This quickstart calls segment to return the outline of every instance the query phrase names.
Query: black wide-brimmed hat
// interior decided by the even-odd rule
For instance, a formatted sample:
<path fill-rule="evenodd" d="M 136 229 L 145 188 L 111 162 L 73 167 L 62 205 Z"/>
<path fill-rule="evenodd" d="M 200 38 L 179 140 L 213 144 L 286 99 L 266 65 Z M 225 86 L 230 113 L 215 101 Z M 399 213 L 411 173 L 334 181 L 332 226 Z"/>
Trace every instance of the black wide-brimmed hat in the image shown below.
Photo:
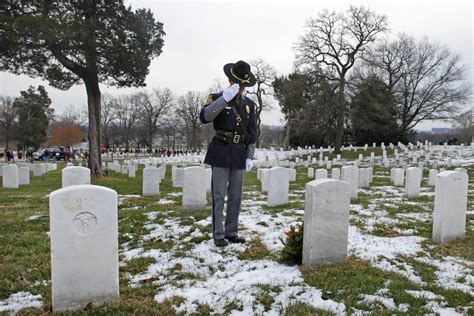
<path fill-rule="evenodd" d="M 255 76 L 251 72 L 249 64 L 243 61 L 237 61 L 239 62 L 225 64 L 223 68 L 225 74 L 229 79 L 238 84 L 246 87 L 250 87 L 256 84 L 256 80 Z"/>

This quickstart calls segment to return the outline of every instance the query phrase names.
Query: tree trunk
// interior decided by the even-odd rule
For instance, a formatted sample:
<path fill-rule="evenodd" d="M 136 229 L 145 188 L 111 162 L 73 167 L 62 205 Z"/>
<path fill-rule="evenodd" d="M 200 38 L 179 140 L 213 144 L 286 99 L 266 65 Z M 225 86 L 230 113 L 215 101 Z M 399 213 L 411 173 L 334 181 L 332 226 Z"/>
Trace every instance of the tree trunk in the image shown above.
<path fill-rule="evenodd" d="M 193 125 L 191 132 L 192 130 L 192 133 L 191 138 L 192 136 L 191 142 L 191 146 L 192 150 L 197 150 L 197 130 L 198 128 L 194 126 Z"/>
<path fill-rule="evenodd" d="M 345 81 L 344 75 L 340 80 L 340 86 L 338 100 L 338 109 L 336 122 L 336 126 L 335 145 L 334 143 L 335 149 L 335 153 L 341 153 L 340 147 L 341 148 L 344 131 L 345 104 L 344 96 L 345 84 L 344 79 Z"/>
<path fill-rule="evenodd" d="M 9 150 L 10 144 L 10 127 L 7 127 L 5 130 L 5 150 Z"/>
<path fill-rule="evenodd" d="M 149 151 L 152 152 L 153 152 L 153 132 L 150 127 L 149 133 L 148 131 L 148 135 Z"/>
<path fill-rule="evenodd" d="M 101 96 L 97 76 L 93 79 L 85 80 L 88 99 L 88 109 L 89 125 L 88 132 L 89 150 L 88 167 L 90 168 L 92 176 L 99 177 L 103 176 L 101 161 L 100 146 L 99 142 L 100 138 L 100 125 L 101 103 Z"/>
<path fill-rule="evenodd" d="M 176 137 L 176 128 L 174 128 L 173 131 L 173 136 L 172 147 L 173 155 L 175 151 Z"/>
<path fill-rule="evenodd" d="M 291 119 L 289 118 L 288 117 L 287 122 L 286 131 L 284 140 L 283 144 L 286 150 L 287 149 L 288 151 L 289 147 L 290 131 L 291 127 Z"/>

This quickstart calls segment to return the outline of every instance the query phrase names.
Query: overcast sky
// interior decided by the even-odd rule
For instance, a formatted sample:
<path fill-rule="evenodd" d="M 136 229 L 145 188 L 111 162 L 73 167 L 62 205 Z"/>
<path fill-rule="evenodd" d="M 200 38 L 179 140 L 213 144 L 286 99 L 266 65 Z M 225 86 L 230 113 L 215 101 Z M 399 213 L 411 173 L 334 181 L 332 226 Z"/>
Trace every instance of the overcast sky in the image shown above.
<path fill-rule="evenodd" d="M 206 92 L 216 79 L 225 82 L 222 67 L 224 63 L 261 58 L 274 67 L 280 76 L 292 72 L 294 59 L 294 45 L 298 38 L 305 30 L 304 23 L 310 17 L 316 17 L 323 9 L 345 11 L 351 5 L 362 4 L 376 12 L 387 16 L 391 33 L 404 32 L 417 38 L 426 36 L 431 40 L 447 46 L 452 52 L 460 54 L 463 62 L 469 68 L 469 81 L 474 87 L 473 6 L 470 1 L 357 1 L 318 1 L 246 0 L 237 2 L 232 0 L 210 1 L 153 1 L 127 0 L 134 8 L 149 7 L 158 20 L 164 23 L 165 37 L 163 53 L 153 61 L 146 81 L 148 90 L 154 87 L 168 87 L 179 95 L 191 90 Z M 48 86 L 46 82 L 36 79 L 4 73 L 0 73 L 0 94 L 16 96 L 30 85 L 42 84 L 46 86 L 57 114 L 61 113 L 66 106 L 85 107 L 86 95 L 84 85 L 76 86 L 67 91 L 60 91 Z M 280 124 L 282 117 L 277 108 L 269 113 L 264 113 L 263 124 Z M 118 89 L 101 85 L 101 91 L 115 95 L 133 92 L 138 89 Z M 420 125 L 420 129 L 428 129 L 434 126 L 447 126 L 441 123 L 427 123 Z"/>

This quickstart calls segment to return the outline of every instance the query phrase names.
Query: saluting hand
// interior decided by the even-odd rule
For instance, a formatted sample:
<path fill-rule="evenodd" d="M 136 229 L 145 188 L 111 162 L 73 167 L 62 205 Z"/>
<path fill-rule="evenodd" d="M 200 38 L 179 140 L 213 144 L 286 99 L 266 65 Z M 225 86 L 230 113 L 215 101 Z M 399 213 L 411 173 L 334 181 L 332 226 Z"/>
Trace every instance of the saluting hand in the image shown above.
<path fill-rule="evenodd" d="M 235 83 L 223 90 L 223 97 L 226 102 L 228 102 L 232 100 L 235 97 L 239 90 L 240 89 L 239 84 Z"/>

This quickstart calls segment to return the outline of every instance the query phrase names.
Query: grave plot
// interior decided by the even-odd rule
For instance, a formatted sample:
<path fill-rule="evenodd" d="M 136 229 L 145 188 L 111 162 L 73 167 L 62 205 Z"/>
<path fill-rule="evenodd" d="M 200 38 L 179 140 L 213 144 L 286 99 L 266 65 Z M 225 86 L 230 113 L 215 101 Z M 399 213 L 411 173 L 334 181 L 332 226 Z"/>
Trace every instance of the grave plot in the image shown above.
<path fill-rule="evenodd" d="M 109 187 L 118 192 L 118 207 L 120 302 L 107 304 L 91 311 L 118 313 L 126 310 L 144 313 L 183 314 L 233 313 L 273 315 L 278 314 L 301 315 L 329 311 L 336 313 L 408 313 L 412 314 L 435 313 L 467 314 L 472 312 L 474 255 L 472 246 L 474 238 L 474 170 L 467 166 L 469 176 L 467 217 L 465 237 L 440 244 L 432 239 L 435 203 L 435 188 L 428 185 L 429 166 L 425 166 L 418 197 L 407 197 L 404 185 L 396 186 L 390 182 L 390 168 L 377 163 L 380 152 L 376 151 L 372 182 L 368 187 L 357 190 L 357 195 L 350 202 L 346 260 L 335 265 L 306 267 L 286 262 L 281 255 L 290 228 L 302 224 L 305 213 L 305 185 L 315 177 L 308 177 L 308 168 L 296 164 L 296 180 L 289 182 L 287 204 L 268 206 L 268 192 L 262 192 L 256 169 L 246 175 L 240 220 L 240 234 L 247 239 L 246 245 L 232 245 L 222 249 L 214 247 L 210 230 L 210 195 L 205 208 L 188 211 L 182 209 L 183 186 L 173 186 L 171 165 L 162 181 L 157 196 L 143 196 L 143 164 L 137 169 L 135 179 L 125 174 L 114 174 L 109 178 L 97 180 L 94 184 Z M 0 263 L 0 269 L 10 271 L 0 282 L 0 310 L 14 310 L 13 306 L 23 306 L 34 313 L 51 307 L 51 290 L 49 252 L 47 194 L 61 187 L 60 170 L 38 178 L 32 177 L 30 185 L 0 196 L 6 202 L 0 209 L 7 217 L 1 228 L 10 235 L 6 241 L 9 246 L 0 250 L 6 261 Z M 356 160 L 360 152 L 344 152 L 341 159 L 345 163 Z M 453 159 L 453 168 L 467 160 Z M 359 164 L 359 169 L 366 168 L 367 160 Z M 329 170 L 342 166 L 334 162 Z M 301 161 L 307 161 L 307 155 L 301 155 Z M 14 230 L 12 223 L 18 223 Z"/>

